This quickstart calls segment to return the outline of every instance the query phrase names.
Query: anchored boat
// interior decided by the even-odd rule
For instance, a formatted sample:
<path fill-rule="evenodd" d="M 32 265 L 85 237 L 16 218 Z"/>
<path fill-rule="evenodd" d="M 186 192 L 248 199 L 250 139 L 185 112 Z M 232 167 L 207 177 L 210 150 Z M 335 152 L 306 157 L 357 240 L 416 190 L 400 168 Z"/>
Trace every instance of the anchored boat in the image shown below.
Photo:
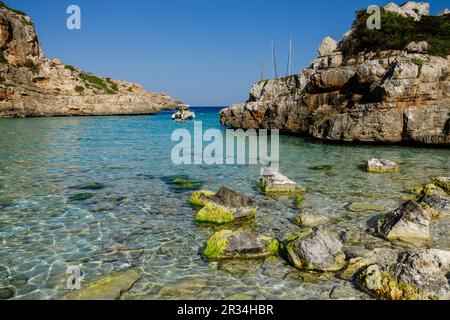
<path fill-rule="evenodd" d="M 189 108 L 190 107 L 186 105 L 178 108 L 178 111 L 174 114 L 172 116 L 172 120 L 177 121 L 183 121 L 194 120 L 195 118 L 195 113 L 190 110 Z"/>

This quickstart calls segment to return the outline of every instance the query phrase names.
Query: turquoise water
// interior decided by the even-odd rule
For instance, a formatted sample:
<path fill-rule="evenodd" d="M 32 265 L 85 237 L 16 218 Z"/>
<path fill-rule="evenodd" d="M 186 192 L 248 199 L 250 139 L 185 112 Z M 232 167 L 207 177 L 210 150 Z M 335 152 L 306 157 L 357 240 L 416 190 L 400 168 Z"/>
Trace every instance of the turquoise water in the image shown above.
<path fill-rule="evenodd" d="M 279 260 L 211 263 L 202 259 L 199 252 L 207 239 L 214 233 L 214 229 L 194 222 L 195 211 L 187 204 L 191 191 L 175 190 L 169 182 L 175 177 L 186 175 L 200 183 L 203 189 L 217 190 L 222 185 L 256 197 L 261 203 L 257 220 L 248 226 L 258 232 L 279 237 L 298 230 L 290 221 L 301 209 L 327 215 L 335 220 L 331 227 L 335 232 L 360 231 L 363 244 L 394 251 L 402 250 L 365 232 L 373 217 L 396 208 L 410 196 L 408 190 L 437 176 L 449 175 L 450 149 L 327 145 L 296 137 L 282 136 L 280 150 L 281 172 L 309 189 L 301 208 L 297 208 L 290 199 L 272 199 L 259 196 L 257 185 L 260 168 L 256 166 L 176 166 L 171 163 L 171 149 L 175 144 L 170 139 L 173 130 L 182 127 L 192 130 L 193 124 L 172 123 L 169 112 L 157 116 L 13 119 L 0 119 L 0 287 L 15 287 L 15 299 L 53 299 L 65 292 L 68 266 L 81 266 L 87 282 L 130 267 L 139 268 L 143 276 L 129 292 L 123 295 L 123 299 L 220 299 L 242 295 L 249 298 L 269 299 L 328 299 L 334 287 L 345 288 L 352 297 L 367 298 L 345 281 L 325 275 L 312 275 L 298 272 Z M 387 158 L 401 163 L 401 173 L 377 175 L 365 173 L 361 166 L 371 156 Z M 448 218 L 432 222 L 433 241 L 426 246 L 450 249 Z M 197 115 L 204 128 L 221 128 L 217 109 L 198 109 Z M 83 190 L 80 186 L 95 182 L 99 184 L 94 190 Z M 318 165 L 334 166 L 328 171 L 313 170 Z M 378 209 L 373 211 L 356 208 L 367 205 L 376 205 Z"/>

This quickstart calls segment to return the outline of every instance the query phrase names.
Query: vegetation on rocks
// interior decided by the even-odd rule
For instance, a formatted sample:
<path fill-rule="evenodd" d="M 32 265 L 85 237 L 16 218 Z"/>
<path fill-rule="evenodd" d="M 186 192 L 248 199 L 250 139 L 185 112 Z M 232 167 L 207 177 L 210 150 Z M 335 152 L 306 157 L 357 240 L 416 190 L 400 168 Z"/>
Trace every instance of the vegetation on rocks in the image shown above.
<path fill-rule="evenodd" d="M 109 82 L 92 74 L 82 73 L 79 77 L 85 82 L 87 86 L 91 86 L 98 90 L 102 91 L 108 94 L 113 94 L 117 93 L 117 86 L 113 86 L 111 85 L 111 81 Z"/>
<path fill-rule="evenodd" d="M 38 65 L 31 60 L 27 60 L 25 64 L 24 63 L 24 67 L 28 68 L 33 74 L 38 74 L 40 70 Z"/>
<path fill-rule="evenodd" d="M 375 52 L 387 50 L 403 50 L 409 43 L 414 42 L 426 41 L 429 45 L 429 50 L 430 54 L 444 57 L 450 54 L 450 16 L 423 16 L 420 21 L 415 21 L 413 18 L 404 16 L 382 9 L 381 14 L 382 25 L 380 30 L 369 30 L 366 23 L 369 16 L 365 11 L 359 11 L 353 26 L 353 34 L 343 42 L 344 55 L 348 57 L 354 56 L 362 52 Z"/>
<path fill-rule="evenodd" d="M 13 12 L 20 15 L 24 16 L 28 15 L 22 11 L 15 9 L 11 8 L 8 6 L 2 1 L 0 1 L 0 7 L 3 8 L 4 8 Z"/>

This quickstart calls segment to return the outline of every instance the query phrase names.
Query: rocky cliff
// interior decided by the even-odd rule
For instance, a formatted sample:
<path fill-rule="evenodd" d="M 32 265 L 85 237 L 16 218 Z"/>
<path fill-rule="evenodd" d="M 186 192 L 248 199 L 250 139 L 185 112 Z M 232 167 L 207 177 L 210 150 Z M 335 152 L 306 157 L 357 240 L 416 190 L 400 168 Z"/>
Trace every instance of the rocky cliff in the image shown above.
<path fill-rule="evenodd" d="M 339 43 L 329 37 L 323 40 L 318 51 L 318 57 L 311 65 L 299 74 L 281 79 L 262 81 L 252 86 L 249 100 L 245 103 L 232 106 L 221 111 L 221 124 L 236 128 L 252 128 L 279 129 L 283 132 L 308 135 L 326 141 L 366 143 L 419 144 L 450 146 L 450 17 L 445 11 L 438 17 L 429 17 L 429 4 L 408 2 L 401 7 L 391 3 L 382 10 L 382 30 L 367 30 L 365 12 L 360 12 L 352 28 Z"/>
<path fill-rule="evenodd" d="M 165 94 L 145 92 L 142 87 L 136 84 L 99 77 L 82 71 L 72 66 L 65 65 L 57 60 L 50 60 L 45 58 L 32 22 L 28 16 L 22 12 L 9 8 L 0 1 L 0 117 L 66 116 L 71 115 L 118 115 L 151 114 L 156 113 L 162 109 L 174 108 L 181 103 Z"/>

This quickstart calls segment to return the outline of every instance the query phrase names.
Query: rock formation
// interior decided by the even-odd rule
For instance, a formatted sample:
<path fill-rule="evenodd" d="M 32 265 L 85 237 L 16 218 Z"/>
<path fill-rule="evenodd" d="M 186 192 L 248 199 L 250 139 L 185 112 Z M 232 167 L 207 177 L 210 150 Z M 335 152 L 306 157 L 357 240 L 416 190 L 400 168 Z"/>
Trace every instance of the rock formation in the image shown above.
<path fill-rule="evenodd" d="M 375 264 L 368 267 L 359 277 L 359 282 L 362 288 L 377 298 L 389 300 L 448 300 L 450 296 L 449 284 L 445 274 L 449 271 L 450 256 L 450 252 L 446 251 L 445 250 L 420 250 L 408 252 L 400 257 L 398 263 L 390 265 L 385 265 Z"/>
<path fill-rule="evenodd" d="M 28 16 L 21 12 L 10 8 L 0 1 L 0 117 L 68 116 L 83 115 L 119 115 L 152 114 L 166 108 L 174 108 L 181 103 L 164 94 L 146 92 L 137 84 L 103 78 L 83 72 L 72 66 L 65 65 L 58 61 L 45 58 L 32 22 Z"/>
<path fill-rule="evenodd" d="M 261 81 L 251 88 L 249 100 L 245 103 L 234 105 L 221 111 L 221 123 L 229 127 L 252 129 L 278 129 L 282 132 L 309 135 L 322 140 L 341 142 L 399 144 L 450 145 L 450 52 L 442 47 L 432 46 L 419 38 L 413 43 L 406 43 L 397 49 L 391 49 L 406 39 L 406 37 L 394 38 L 383 47 L 384 28 L 379 31 L 379 38 L 368 45 L 373 45 L 373 50 L 365 51 L 367 38 L 359 36 L 366 33 L 365 15 L 361 12 L 353 27 L 339 43 L 327 37 L 320 46 L 318 56 L 311 65 L 299 74 L 280 79 Z M 390 19 L 399 19 L 401 26 L 404 20 L 416 29 L 425 28 L 430 21 L 448 25 L 448 16 L 436 17 L 429 16 L 429 5 L 408 3 L 400 7 L 399 15 L 387 11 L 395 11 L 392 5 L 383 11 Z M 436 40 L 445 45 L 448 34 Z M 420 17 L 421 21 L 413 20 Z"/>

